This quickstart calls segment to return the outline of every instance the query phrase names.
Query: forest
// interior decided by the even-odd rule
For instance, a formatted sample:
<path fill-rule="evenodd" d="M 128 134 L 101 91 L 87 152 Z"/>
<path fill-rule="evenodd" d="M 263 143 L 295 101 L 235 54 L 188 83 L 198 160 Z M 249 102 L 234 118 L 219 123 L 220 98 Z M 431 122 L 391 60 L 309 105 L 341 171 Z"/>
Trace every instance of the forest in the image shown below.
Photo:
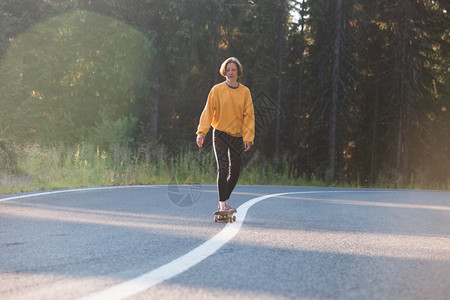
<path fill-rule="evenodd" d="M 115 156 L 120 158 L 107 167 L 114 179 L 105 182 L 86 182 L 81 185 L 104 184 L 150 184 L 152 179 L 123 180 L 136 173 L 138 161 L 147 164 L 146 172 L 156 171 L 154 178 L 168 167 L 178 170 L 177 181 L 188 183 L 214 182 L 214 170 L 209 170 L 209 180 L 190 175 L 182 176 L 184 164 L 200 162 L 203 168 L 214 168 L 210 150 L 196 148 L 194 135 L 211 86 L 224 80 L 218 72 L 221 63 L 230 56 L 237 57 L 244 66 L 244 74 L 239 81 L 251 89 L 256 119 L 256 135 L 254 147 L 245 158 L 245 169 L 267 179 L 244 180 L 252 184 L 281 183 L 267 178 L 287 178 L 285 184 L 308 184 L 319 181 L 325 185 L 376 187 L 450 189 L 450 92 L 449 69 L 450 31 L 449 2 L 441 0 L 98 0 L 0 0 L 0 180 L 3 185 L 14 183 L 13 177 L 30 178 L 31 169 L 46 170 L 43 161 L 54 161 L 60 176 L 72 170 L 69 165 L 89 166 L 91 159 L 79 157 L 89 148 L 93 161 Z M 23 166 L 35 149 L 35 166 Z M 159 176 L 169 182 L 172 175 Z M 37 157 L 46 157 L 36 164 Z M 189 170 L 198 168 L 190 164 Z"/>

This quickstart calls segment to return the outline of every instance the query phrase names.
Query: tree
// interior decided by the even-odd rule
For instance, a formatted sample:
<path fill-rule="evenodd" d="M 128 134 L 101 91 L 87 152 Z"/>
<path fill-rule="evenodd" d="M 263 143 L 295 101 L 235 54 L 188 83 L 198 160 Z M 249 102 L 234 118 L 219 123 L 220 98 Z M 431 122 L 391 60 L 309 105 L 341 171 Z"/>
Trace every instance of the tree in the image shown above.
<path fill-rule="evenodd" d="M 423 126 L 431 121 L 429 115 L 440 114 L 440 111 L 446 105 L 441 101 L 440 88 L 442 81 L 437 61 L 442 60 L 440 43 L 441 44 L 442 33 L 446 31 L 441 4 L 437 1 L 415 1 L 401 0 L 393 3 L 381 1 L 381 13 L 378 21 L 389 42 L 383 46 L 387 54 L 387 58 L 390 62 L 389 72 L 386 80 L 391 82 L 390 91 L 392 101 L 389 128 L 391 133 L 395 132 L 396 145 L 393 163 L 399 180 L 403 187 L 411 180 L 413 161 L 422 160 L 422 155 L 415 153 L 413 145 L 428 140 L 424 135 L 433 135 Z"/>
<path fill-rule="evenodd" d="M 342 10 L 342 0 L 336 0 L 334 9 L 332 29 L 333 28 L 332 52 L 331 83 L 330 89 L 331 91 L 329 117 L 328 158 L 327 181 L 329 184 L 334 180 L 335 176 L 336 139 L 337 110 L 339 95 L 339 88 L 340 76 L 339 72 L 340 66 L 340 59 L 342 28 L 341 30 Z"/>
<path fill-rule="evenodd" d="M 293 176 L 338 182 L 396 184 L 406 186 L 418 181 L 437 186 L 448 185 L 449 146 L 446 138 L 450 125 L 448 121 L 450 92 L 448 78 L 449 20 L 447 4 L 441 0 L 334 0 L 281 0 L 277 1 L 215 0 L 180 1 L 176 0 L 70 0 L 25 0 L 0 2 L 0 139 L 46 143 L 57 139 L 69 143 L 99 139 L 103 136 L 121 140 L 144 142 L 157 139 L 173 153 L 178 153 L 184 145 L 191 144 L 200 113 L 211 86 L 221 80 L 218 72 L 219 64 L 228 56 L 236 56 L 243 62 L 245 70 L 241 82 L 252 90 L 255 106 L 268 104 L 272 112 L 258 116 L 266 121 L 257 131 L 255 151 L 272 167 L 278 165 L 280 157 L 291 157 Z M 293 7 L 297 7 L 297 19 L 287 18 Z M 129 38 L 138 36 L 145 42 L 130 43 Z"/>
<path fill-rule="evenodd" d="M 278 107 L 282 107 L 283 89 L 283 66 L 285 42 L 286 37 L 285 34 L 285 30 L 287 15 L 286 5 L 285 0 L 280 0 L 280 13 L 278 43 L 278 56 L 277 91 L 277 103 Z M 280 161 L 280 147 L 281 125 L 281 114 L 277 114 L 276 118 L 275 139 L 274 162 L 275 169 L 278 173 Z"/>
<path fill-rule="evenodd" d="M 0 106 L 1 121 L 0 127 L 5 135 L 19 142 L 30 141 L 75 143 L 87 138 L 91 129 L 103 119 L 116 120 L 131 113 L 143 75 L 143 65 L 150 64 L 152 51 L 144 52 L 143 49 L 151 49 L 151 42 L 136 30 L 115 19 L 84 11 L 74 12 L 51 18 L 37 25 L 15 38 L 1 65 Z"/>

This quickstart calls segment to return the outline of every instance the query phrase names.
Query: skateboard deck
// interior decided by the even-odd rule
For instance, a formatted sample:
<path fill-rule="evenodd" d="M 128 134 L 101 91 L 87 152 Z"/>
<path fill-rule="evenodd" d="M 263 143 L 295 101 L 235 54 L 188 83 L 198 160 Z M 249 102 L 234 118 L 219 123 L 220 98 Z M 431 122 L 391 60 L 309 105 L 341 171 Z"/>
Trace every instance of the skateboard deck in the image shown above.
<path fill-rule="evenodd" d="M 222 211 L 216 211 L 212 214 L 215 215 L 214 220 L 215 222 L 226 223 L 231 223 L 235 221 L 236 220 L 236 216 L 232 216 L 234 212 Z"/>

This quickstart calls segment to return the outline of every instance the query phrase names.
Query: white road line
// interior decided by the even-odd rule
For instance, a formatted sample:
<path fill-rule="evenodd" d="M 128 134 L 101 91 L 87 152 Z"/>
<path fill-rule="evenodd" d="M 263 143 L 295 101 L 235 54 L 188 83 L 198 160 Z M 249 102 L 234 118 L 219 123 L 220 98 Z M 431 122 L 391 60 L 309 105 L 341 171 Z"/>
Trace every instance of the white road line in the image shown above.
<path fill-rule="evenodd" d="M 293 192 L 273 194 L 263 196 L 252 199 L 246 202 L 237 208 L 236 221 L 232 223 L 227 224 L 222 231 L 212 238 L 186 254 L 160 267 L 138 277 L 82 298 L 79 300 L 110 299 L 124 299 L 144 291 L 164 281 L 174 277 L 186 271 L 213 254 L 220 248 L 232 239 L 239 231 L 245 219 L 248 209 L 255 204 L 265 199 L 292 194 L 323 193 L 332 192 L 330 191 L 310 191 L 308 192 Z"/>
<path fill-rule="evenodd" d="M 4 198 L 0 198 L 0 202 L 15 200 L 33 197 L 43 196 L 48 195 L 64 193 L 77 192 L 88 191 L 103 190 L 112 189 L 133 188 L 142 188 L 163 187 L 167 187 L 167 185 L 136 185 L 132 186 L 118 186 L 100 187 L 84 188 L 70 189 L 53 191 L 36 193 L 24 195 L 15 196 Z"/>

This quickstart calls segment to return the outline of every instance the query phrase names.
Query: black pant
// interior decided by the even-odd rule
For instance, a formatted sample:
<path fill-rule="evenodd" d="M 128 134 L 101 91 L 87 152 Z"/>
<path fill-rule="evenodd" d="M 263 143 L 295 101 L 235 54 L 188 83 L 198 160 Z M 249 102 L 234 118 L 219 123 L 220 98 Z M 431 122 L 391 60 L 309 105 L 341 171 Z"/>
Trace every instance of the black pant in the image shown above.
<path fill-rule="evenodd" d="M 244 146 L 242 137 L 234 137 L 224 132 L 214 129 L 213 132 L 213 141 L 214 149 L 217 165 L 217 185 L 220 202 L 228 200 L 237 183 L 241 169 Z"/>

